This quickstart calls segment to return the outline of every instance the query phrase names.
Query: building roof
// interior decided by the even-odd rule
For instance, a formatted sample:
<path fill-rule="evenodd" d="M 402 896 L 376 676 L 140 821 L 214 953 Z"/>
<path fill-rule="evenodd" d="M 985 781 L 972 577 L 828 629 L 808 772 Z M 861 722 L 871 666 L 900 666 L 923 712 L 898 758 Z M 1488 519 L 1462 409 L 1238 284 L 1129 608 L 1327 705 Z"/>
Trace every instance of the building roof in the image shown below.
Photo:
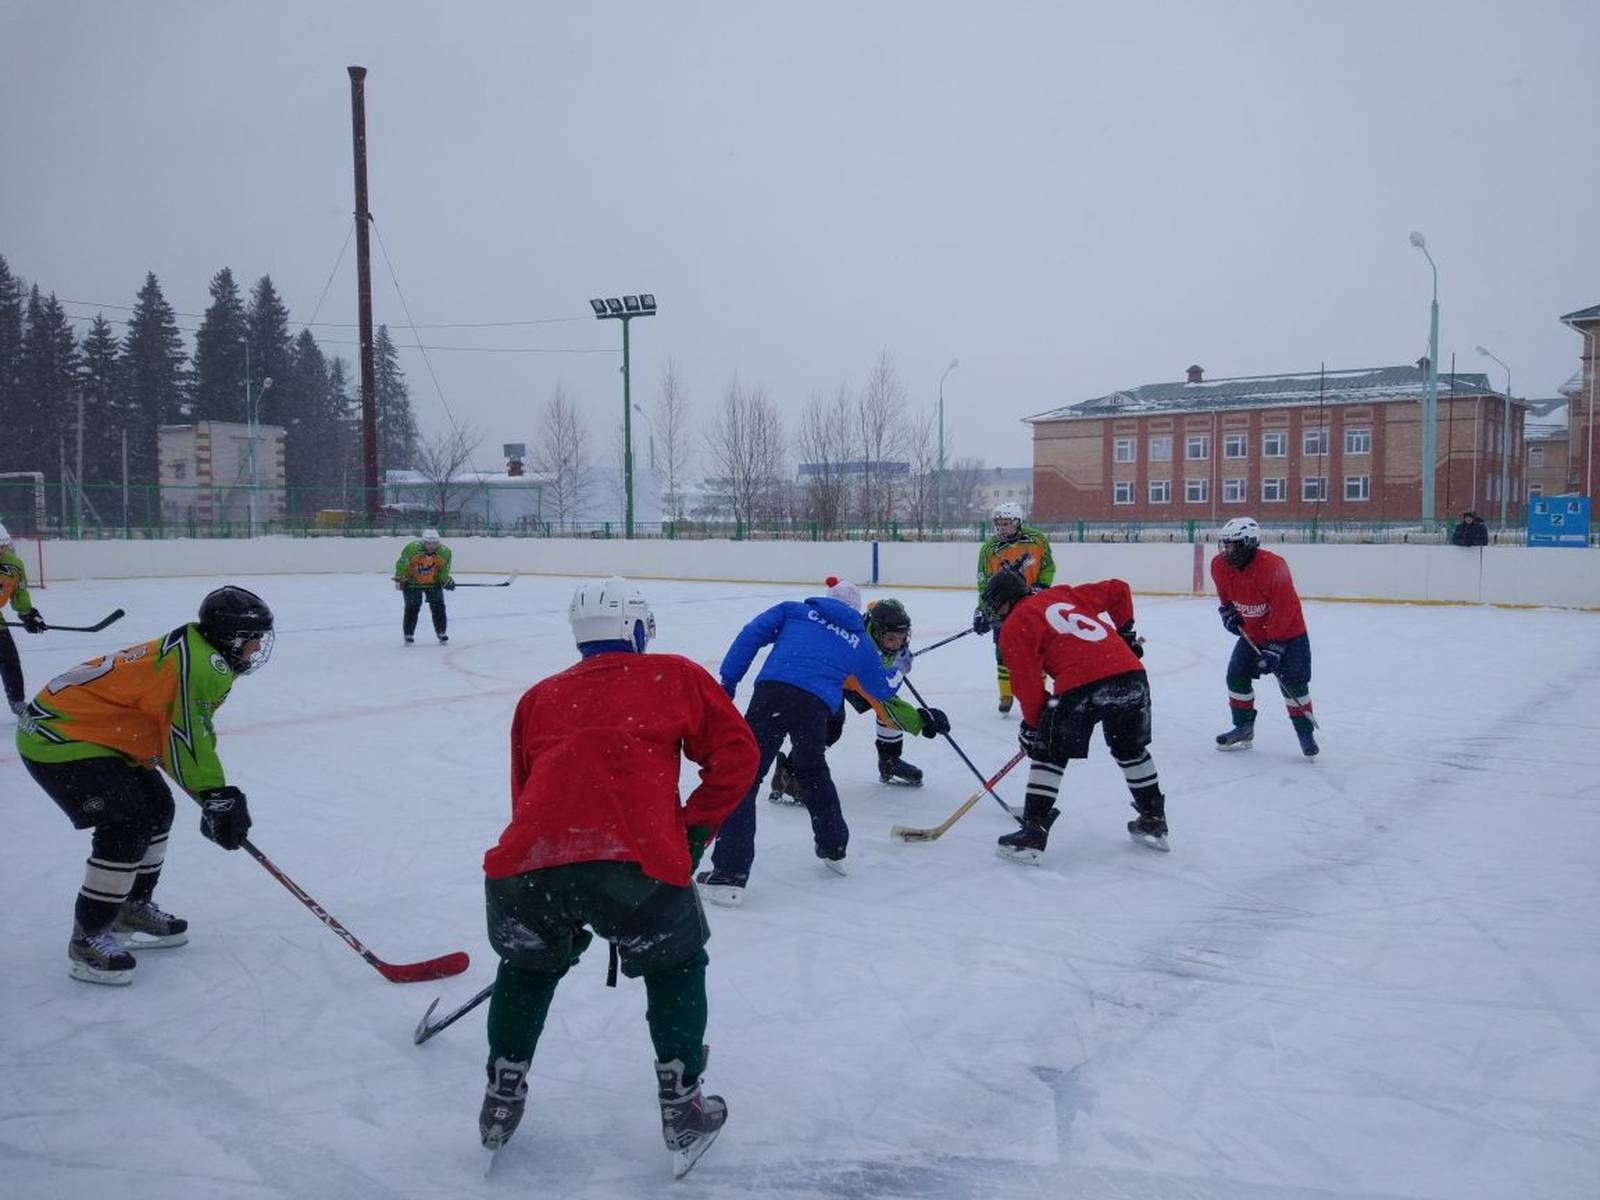
<path fill-rule="evenodd" d="M 1568 435 L 1568 402 L 1563 396 L 1550 399 L 1531 399 L 1527 401 L 1527 413 L 1525 419 L 1525 438 L 1530 441 L 1542 441 L 1565 440 Z"/>
<path fill-rule="evenodd" d="M 1197 383 L 1176 382 L 1148 384 L 1058 408 L 1024 418 L 1025 423 L 1058 420 L 1238 408 L 1242 409 L 1296 405 L 1347 404 L 1421 400 L 1425 389 L 1426 372 L 1418 366 L 1386 367 L 1207 380 Z M 1484 373 L 1458 372 L 1438 375 L 1438 395 L 1442 397 L 1499 396 Z"/>
<path fill-rule="evenodd" d="M 1565 323 L 1600 320 L 1600 303 L 1561 316 L 1559 320 Z"/>

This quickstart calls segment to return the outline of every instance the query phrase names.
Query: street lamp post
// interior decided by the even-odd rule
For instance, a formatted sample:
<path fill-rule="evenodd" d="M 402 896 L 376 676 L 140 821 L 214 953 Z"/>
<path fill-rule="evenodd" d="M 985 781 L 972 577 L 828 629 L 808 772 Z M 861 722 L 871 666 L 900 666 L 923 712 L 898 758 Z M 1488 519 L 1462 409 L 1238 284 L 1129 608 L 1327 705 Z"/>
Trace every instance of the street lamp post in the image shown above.
<path fill-rule="evenodd" d="M 629 367 L 630 342 L 629 337 L 629 324 L 633 318 L 655 316 L 657 309 L 654 295 L 645 293 L 620 297 L 590 299 L 590 304 L 597 319 L 617 319 L 622 322 L 623 336 L 624 426 L 625 537 L 632 540 L 634 533 L 633 475 L 633 459 L 631 437 L 631 417 L 632 409 Z"/>
<path fill-rule="evenodd" d="M 1435 470 L 1437 426 L 1438 334 L 1439 310 L 1437 294 L 1437 268 L 1429 253 L 1422 233 L 1414 231 L 1409 236 L 1410 243 L 1423 252 L 1432 270 L 1433 288 L 1430 315 L 1429 348 L 1422 417 L 1422 480 L 1421 519 L 1425 529 L 1434 521 Z"/>
<path fill-rule="evenodd" d="M 1501 453 L 1502 465 L 1500 487 L 1500 523 L 1503 529 L 1506 525 L 1509 484 L 1510 430 L 1512 415 L 1512 379 L 1510 367 L 1484 346 L 1480 345 L 1476 347 L 1478 353 L 1491 359 L 1497 363 L 1506 371 L 1507 381 L 1505 400 L 1503 408 L 1503 419 Z"/>
<path fill-rule="evenodd" d="M 941 375 L 938 388 L 938 459 L 935 500 L 936 528 L 943 530 L 943 488 L 945 468 L 944 419 L 943 385 L 949 373 L 958 367 L 960 361 L 954 357 Z"/>

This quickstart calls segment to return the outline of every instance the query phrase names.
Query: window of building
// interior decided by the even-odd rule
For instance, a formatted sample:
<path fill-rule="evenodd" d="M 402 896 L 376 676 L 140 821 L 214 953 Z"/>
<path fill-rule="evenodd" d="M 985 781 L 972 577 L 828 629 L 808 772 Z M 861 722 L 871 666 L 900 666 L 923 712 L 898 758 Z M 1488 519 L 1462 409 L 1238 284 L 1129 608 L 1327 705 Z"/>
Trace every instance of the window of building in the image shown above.
<path fill-rule="evenodd" d="M 1152 435 L 1149 440 L 1149 462 L 1166 462 L 1171 461 L 1172 445 L 1172 439 L 1170 435 Z"/>
<path fill-rule="evenodd" d="M 1328 497 L 1327 478 L 1322 476 L 1312 477 L 1308 476 L 1302 478 L 1302 501 L 1307 502 L 1326 502 Z"/>
<path fill-rule="evenodd" d="M 1114 463 L 1135 463 L 1135 440 L 1131 438 L 1119 438 L 1114 440 Z"/>
<path fill-rule="evenodd" d="M 1353 427 L 1345 430 L 1344 437 L 1344 453 L 1348 455 L 1365 454 L 1371 454 L 1371 429 L 1364 427 Z"/>
<path fill-rule="evenodd" d="M 1209 458 L 1209 434 L 1191 434 L 1186 436 L 1186 460 L 1205 460 Z"/>
<path fill-rule="evenodd" d="M 1285 477 L 1262 478 L 1262 502 L 1284 502 L 1287 497 L 1287 482 Z"/>
<path fill-rule="evenodd" d="M 1264 458 L 1285 457 L 1287 453 L 1288 436 L 1286 432 L 1268 432 L 1263 434 L 1262 443 L 1263 447 L 1262 452 Z"/>
<path fill-rule="evenodd" d="M 1533 483 L 1528 485 L 1528 499 L 1540 499 L 1543 495 L 1542 484 Z"/>
<path fill-rule="evenodd" d="M 1149 485 L 1149 504 L 1168 504 L 1171 500 L 1171 480 L 1150 480 Z"/>
<path fill-rule="evenodd" d="M 1186 503 L 1196 504 L 1209 502 L 1209 480 L 1204 478 L 1190 478 L 1185 480 L 1185 497 Z"/>
<path fill-rule="evenodd" d="M 1544 446 L 1530 446 L 1528 453 L 1528 465 L 1533 468 L 1542 468 L 1544 465 Z"/>
<path fill-rule="evenodd" d="M 1325 456 L 1328 452 L 1328 434 L 1326 428 L 1308 428 L 1303 430 L 1303 454 L 1307 456 Z"/>
<path fill-rule="evenodd" d="M 1229 433 L 1224 435 L 1224 457 L 1228 459 L 1243 459 L 1248 455 L 1247 443 L 1248 439 L 1246 433 L 1240 433 Z"/>
<path fill-rule="evenodd" d="M 1344 499 L 1348 501 L 1366 501 L 1370 499 L 1370 476 L 1366 475 L 1346 476 L 1344 480 Z"/>
<path fill-rule="evenodd" d="M 1133 487 L 1133 481 L 1116 481 L 1114 485 L 1113 503 L 1119 505 L 1130 505 L 1134 503 Z"/>
<path fill-rule="evenodd" d="M 1230 478 L 1222 480 L 1222 501 L 1229 503 L 1243 503 L 1246 498 L 1246 491 L 1247 481 L 1243 478 Z"/>

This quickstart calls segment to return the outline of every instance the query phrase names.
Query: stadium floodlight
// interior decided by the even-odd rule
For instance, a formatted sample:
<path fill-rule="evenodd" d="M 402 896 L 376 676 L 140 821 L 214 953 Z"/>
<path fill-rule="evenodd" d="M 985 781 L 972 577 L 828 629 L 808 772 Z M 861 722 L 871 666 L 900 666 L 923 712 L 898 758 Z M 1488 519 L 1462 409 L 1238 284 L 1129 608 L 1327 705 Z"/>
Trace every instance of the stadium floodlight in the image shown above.
<path fill-rule="evenodd" d="M 624 306 L 627 312 L 632 313 L 639 313 L 640 307 L 638 297 L 634 295 L 627 295 L 622 298 Z"/>
<path fill-rule="evenodd" d="M 623 305 L 620 299 L 612 297 L 606 300 L 609 316 L 617 316 L 623 313 L 624 309 Z"/>
<path fill-rule="evenodd" d="M 589 301 L 597 318 L 604 318 L 607 314 L 607 305 L 604 299 L 596 298 Z"/>
<path fill-rule="evenodd" d="M 642 309 L 647 313 L 653 313 L 656 308 L 656 303 L 655 298 L 652 294 L 646 293 L 641 293 L 639 298 Z"/>
<path fill-rule="evenodd" d="M 623 329 L 624 432 L 624 466 L 625 500 L 624 529 L 626 539 L 634 536 L 633 463 L 631 431 L 633 406 L 631 401 L 629 324 L 633 318 L 657 315 L 657 307 L 654 295 L 649 292 L 601 299 L 591 299 L 590 303 L 597 319 L 620 319 Z"/>

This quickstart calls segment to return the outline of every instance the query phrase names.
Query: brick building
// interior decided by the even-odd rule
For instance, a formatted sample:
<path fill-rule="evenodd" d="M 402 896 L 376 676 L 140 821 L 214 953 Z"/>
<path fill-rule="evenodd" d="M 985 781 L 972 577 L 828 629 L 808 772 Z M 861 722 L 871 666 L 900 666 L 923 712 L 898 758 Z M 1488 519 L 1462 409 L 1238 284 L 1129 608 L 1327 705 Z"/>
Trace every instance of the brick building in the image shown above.
<path fill-rule="evenodd" d="M 1600 406 L 1596 393 L 1600 385 L 1600 303 L 1562 316 L 1558 318 L 1581 335 L 1581 356 L 1580 391 L 1570 399 L 1568 428 L 1570 457 L 1567 493 L 1595 497 L 1595 485 L 1599 482 L 1596 445 L 1600 443 L 1600 433 L 1596 427 L 1596 413 Z"/>
<path fill-rule="evenodd" d="M 1034 430 L 1034 517 L 1041 521 L 1220 521 L 1247 513 L 1266 523 L 1310 520 L 1415 521 L 1420 513 L 1421 402 L 1427 377 L 1424 364 L 1206 381 L 1201 367 L 1190 367 L 1186 382 L 1147 384 L 1025 418 Z M 1496 391 L 1481 372 L 1438 376 L 1435 515 L 1442 521 L 1470 507 L 1497 524 L 1504 485 L 1509 524 L 1521 521 L 1523 406 Z M 1502 460 L 1502 433 L 1510 411 L 1510 456 Z"/>
<path fill-rule="evenodd" d="M 1553 400 L 1529 401 L 1526 427 L 1525 462 L 1526 498 L 1531 499 L 1572 494 L 1569 484 L 1570 475 L 1568 418 L 1570 399 L 1568 389 L 1575 393 L 1578 387 L 1576 378 L 1563 388 L 1563 397 Z"/>

